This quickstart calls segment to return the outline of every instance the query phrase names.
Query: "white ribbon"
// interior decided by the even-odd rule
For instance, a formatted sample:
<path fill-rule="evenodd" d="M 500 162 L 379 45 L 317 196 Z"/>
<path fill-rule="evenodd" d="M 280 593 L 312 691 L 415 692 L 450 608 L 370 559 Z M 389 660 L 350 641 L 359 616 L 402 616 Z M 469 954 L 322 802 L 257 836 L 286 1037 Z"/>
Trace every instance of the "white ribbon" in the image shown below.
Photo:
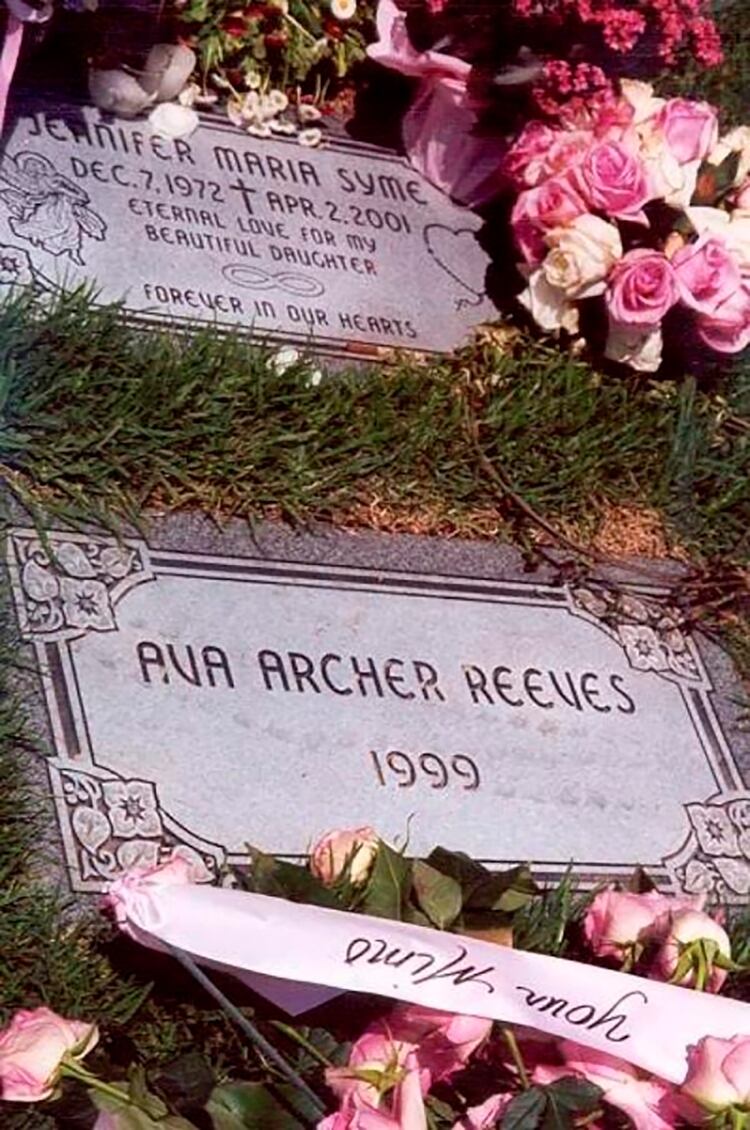
<path fill-rule="evenodd" d="M 161 949 L 161 942 L 186 951 L 200 961 L 220 966 L 242 977 L 249 972 L 269 977 L 391 997 L 429 1007 L 531 1027 L 607 1052 L 674 1083 L 685 1079 L 687 1047 L 708 1035 L 725 1038 L 750 1034 L 750 1006 L 745 1003 L 568 960 L 519 951 L 457 935 L 383 919 L 298 904 L 256 894 L 197 885 L 128 887 L 115 885 L 119 917 L 130 934 L 147 946 Z"/>

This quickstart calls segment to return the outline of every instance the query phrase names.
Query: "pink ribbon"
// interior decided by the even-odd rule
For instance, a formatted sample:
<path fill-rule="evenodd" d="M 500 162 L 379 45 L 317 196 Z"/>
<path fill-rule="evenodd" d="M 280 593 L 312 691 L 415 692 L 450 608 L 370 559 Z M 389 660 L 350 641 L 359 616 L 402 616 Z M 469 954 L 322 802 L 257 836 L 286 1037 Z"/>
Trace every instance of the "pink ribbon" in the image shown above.
<path fill-rule="evenodd" d="M 21 48 L 24 24 L 12 12 L 8 11 L 7 22 L 2 49 L 0 56 L 0 136 L 3 130 L 8 96 Z"/>
<path fill-rule="evenodd" d="M 282 899 L 201 885 L 161 886 L 133 875 L 111 885 L 109 897 L 121 926 L 138 941 L 153 948 L 177 947 L 201 962 L 241 976 L 249 973 L 327 988 L 388 996 L 420 1005 L 532 1027 L 619 1057 L 672 1082 L 681 1082 L 686 1072 L 688 1047 L 707 1035 L 729 1038 L 750 1033 L 750 1006 L 744 1003 L 569 960 L 519 951 L 419 926 L 288 902 Z"/>

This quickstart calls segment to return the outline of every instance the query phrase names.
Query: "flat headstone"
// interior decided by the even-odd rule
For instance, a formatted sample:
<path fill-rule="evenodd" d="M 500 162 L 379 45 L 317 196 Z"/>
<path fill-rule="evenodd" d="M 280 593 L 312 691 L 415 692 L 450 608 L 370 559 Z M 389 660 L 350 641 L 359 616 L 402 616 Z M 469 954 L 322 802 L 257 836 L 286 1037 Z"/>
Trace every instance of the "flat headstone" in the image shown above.
<path fill-rule="evenodd" d="M 729 901 L 746 902 L 750 891 L 750 745 L 735 724 L 737 686 L 725 655 L 713 645 L 685 634 L 651 581 L 636 572 L 627 584 L 555 584 L 552 577 L 524 575 L 514 551 L 412 538 L 296 535 L 266 527 L 254 540 L 239 528 L 222 535 L 196 519 L 174 519 L 153 528 L 148 541 L 57 532 L 50 535 L 54 559 L 33 530 L 15 529 L 8 541 L 8 557 L 20 632 L 36 652 L 50 727 L 48 768 L 72 886 L 83 891 L 100 889 L 124 865 L 155 862 L 173 850 L 186 854 L 208 878 L 226 862 L 247 860 L 247 844 L 294 857 L 329 827 L 369 824 L 420 854 L 439 843 L 498 865 L 527 860 L 546 878 L 559 877 L 572 861 L 585 882 L 627 876 L 640 863 L 659 884 L 695 892 L 710 890 Z"/>
<path fill-rule="evenodd" d="M 258 140 L 218 116 L 205 118 L 190 139 L 164 140 L 150 135 L 148 122 L 105 119 L 95 108 L 24 97 L 10 123 L 0 166 L 0 283 L 33 282 L 44 291 L 96 282 L 98 301 L 124 301 L 126 314 L 153 322 L 192 326 L 210 323 L 223 330 L 239 327 L 266 339 L 333 353 L 376 353 L 379 348 L 403 347 L 430 352 L 458 347 L 472 327 L 496 315 L 485 293 L 487 258 L 474 236 L 481 222 L 421 179 L 405 160 L 386 151 L 343 138 L 330 137 L 320 149 L 305 148 L 292 139 Z"/>

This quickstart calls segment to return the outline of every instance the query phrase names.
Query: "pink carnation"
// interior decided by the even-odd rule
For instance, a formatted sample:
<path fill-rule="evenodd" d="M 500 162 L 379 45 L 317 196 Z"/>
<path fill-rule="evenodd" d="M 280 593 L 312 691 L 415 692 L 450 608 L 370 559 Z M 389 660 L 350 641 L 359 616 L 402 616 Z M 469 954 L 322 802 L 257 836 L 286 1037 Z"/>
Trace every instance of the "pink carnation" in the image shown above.
<path fill-rule="evenodd" d="M 644 220 L 642 208 L 652 195 L 646 171 L 641 161 L 620 142 L 615 140 L 607 140 L 595 144 L 588 150 L 581 165 L 574 173 L 576 188 L 593 208 L 599 210 L 609 217 L 631 220 Z"/>
<path fill-rule="evenodd" d="M 627 253 L 614 267 L 609 277 L 607 300 L 610 315 L 614 321 L 622 324 L 643 327 L 656 327 L 677 300 L 677 288 L 674 267 L 662 252 L 646 249 L 636 249 Z"/>

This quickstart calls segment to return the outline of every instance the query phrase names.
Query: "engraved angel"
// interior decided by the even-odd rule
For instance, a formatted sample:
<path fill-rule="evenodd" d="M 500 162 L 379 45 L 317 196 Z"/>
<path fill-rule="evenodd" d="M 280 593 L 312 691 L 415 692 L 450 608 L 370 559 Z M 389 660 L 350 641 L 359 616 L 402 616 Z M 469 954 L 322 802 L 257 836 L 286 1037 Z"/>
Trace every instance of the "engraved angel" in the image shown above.
<path fill-rule="evenodd" d="M 105 238 L 106 224 L 88 205 L 89 197 L 82 189 L 60 174 L 45 156 L 27 152 L 12 157 L 7 154 L 0 165 L 0 198 L 10 213 L 9 225 L 14 234 L 55 255 L 68 255 L 75 263 L 83 265 L 81 251 L 84 235 L 100 241 Z"/>

